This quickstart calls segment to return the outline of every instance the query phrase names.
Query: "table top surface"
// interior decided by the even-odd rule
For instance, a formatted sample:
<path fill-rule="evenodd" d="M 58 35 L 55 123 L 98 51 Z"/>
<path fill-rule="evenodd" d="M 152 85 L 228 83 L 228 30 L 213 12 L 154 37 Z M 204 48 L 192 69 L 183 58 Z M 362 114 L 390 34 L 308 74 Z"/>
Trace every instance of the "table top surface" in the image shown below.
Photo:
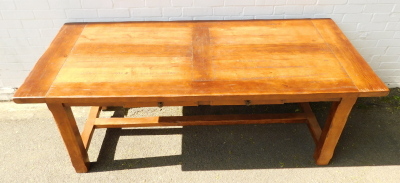
<path fill-rule="evenodd" d="M 265 96 L 315 94 L 338 94 L 355 93 L 362 97 L 387 95 L 388 91 L 387 87 L 376 75 L 331 19 L 304 19 L 300 20 L 271 20 L 160 22 L 91 23 L 72 23 L 64 25 L 46 52 L 40 59 L 30 74 L 14 96 L 14 101 L 18 103 L 39 103 L 53 101 L 67 102 L 71 100 L 88 99 L 98 100 L 116 97 L 123 98 L 182 97 L 229 96 Z"/>

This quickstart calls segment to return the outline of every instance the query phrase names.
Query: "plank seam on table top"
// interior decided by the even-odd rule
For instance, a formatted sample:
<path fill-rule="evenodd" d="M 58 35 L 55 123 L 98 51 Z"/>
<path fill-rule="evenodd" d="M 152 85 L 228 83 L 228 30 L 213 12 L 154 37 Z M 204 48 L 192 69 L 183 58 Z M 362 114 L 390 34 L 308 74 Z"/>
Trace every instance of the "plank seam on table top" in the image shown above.
<path fill-rule="evenodd" d="M 334 54 L 337 61 L 340 65 L 341 68 L 345 73 L 347 77 L 348 78 L 350 79 L 354 87 L 357 88 L 358 91 L 359 89 L 355 84 L 353 80 L 349 75 L 347 71 L 343 66 L 342 64 L 337 57 L 336 53 L 334 52 L 333 51 L 331 47 L 327 42 L 324 37 L 324 36 L 321 35 L 320 31 L 315 25 L 313 20 L 310 20 L 310 21 L 318 33 L 321 38 L 323 39 L 325 44 L 329 49 L 332 54 Z M 326 20 L 329 21 L 329 20 L 335 24 L 335 22 L 333 20 L 329 19 Z"/>
<path fill-rule="evenodd" d="M 59 72 L 60 72 L 64 65 L 67 61 L 68 57 L 66 57 L 62 65 L 59 70 L 58 70 L 56 75 L 53 79 L 53 80 L 48 89 L 44 97 L 47 102 L 47 98 L 48 94 L 52 87 L 55 81 L 58 76 Z M 75 41 L 75 42 L 71 48 L 67 55 L 70 55 L 73 49 L 74 49 L 77 42 L 81 36 L 87 25 L 87 23 L 84 23 L 84 26 L 82 30 L 79 34 L 79 35 Z M 73 25 L 75 24 L 70 24 Z"/>
<path fill-rule="evenodd" d="M 192 56 L 191 61 L 193 70 L 191 74 L 192 74 L 192 81 L 205 81 L 212 80 L 202 68 L 206 67 L 210 67 L 209 63 L 209 58 L 206 56 L 207 57 L 201 56 L 207 53 L 208 55 L 210 43 L 210 36 L 209 38 L 210 31 L 208 26 L 205 26 L 201 24 L 199 25 L 194 24 L 192 29 L 192 40 L 191 38 L 192 46 L 191 45 L 192 52 Z M 195 78 L 194 74 L 197 73 L 200 75 L 200 78 Z M 194 49 L 198 47 L 202 48 L 200 49 Z M 205 33 L 203 29 L 207 29 Z M 201 68 L 198 67 L 201 66 Z M 200 34 L 203 33 L 202 35 Z"/>

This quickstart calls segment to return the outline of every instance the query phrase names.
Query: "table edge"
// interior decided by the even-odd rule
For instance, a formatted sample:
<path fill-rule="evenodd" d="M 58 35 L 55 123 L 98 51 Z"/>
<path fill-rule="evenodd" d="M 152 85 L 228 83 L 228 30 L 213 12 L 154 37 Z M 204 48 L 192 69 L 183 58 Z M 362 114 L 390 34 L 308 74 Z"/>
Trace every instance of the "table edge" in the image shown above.
<path fill-rule="evenodd" d="M 333 53 L 338 57 L 342 56 L 348 59 L 338 59 L 342 66 L 346 71 L 349 76 L 360 93 L 360 97 L 374 97 L 385 96 L 389 94 L 389 89 L 376 74 L 370 66 L 351 43 L 342 31 L 335 22 L 331 19 L 327 19 L 323 20 L 319 19 L 314 19 L 310 21 L 312 21 L 315 27 L 319 32 L 321 36 L 325 41 L 328 45 Z M 352 59 L 350 62 L 350 58 Z"/>
<path fill-rule="evenodd" d="M 62 26 L 54 40 L 51 43 L 49 47 L 37 62 L 26 79 L 22 85 L 18 88 L 13 97 L 13 101 L 16 103 L 45 103 L 46 95 L 58 73 L 76 42 L 84 28 L 87 24 L 66 24 Z M 66 35 L 72 35 L 67 37 Z"/>

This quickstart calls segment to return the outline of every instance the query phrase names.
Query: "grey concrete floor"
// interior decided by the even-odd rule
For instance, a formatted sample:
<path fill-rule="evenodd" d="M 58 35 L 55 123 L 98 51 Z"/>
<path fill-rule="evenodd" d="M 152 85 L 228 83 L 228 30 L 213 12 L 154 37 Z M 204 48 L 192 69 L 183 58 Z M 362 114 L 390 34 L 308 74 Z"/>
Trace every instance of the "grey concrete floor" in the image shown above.
<path fill-rule="evenodd" d="M 0 102 L 0 182 L 160 182 L 375 182 L 399 182 L 400 178 L 400 89 L 392 89 L 390 96 L 382 98 L 360 98 L 354 107 L 337 147 L 333 158 L 328 166 L 316 166 L 312 157 L 315 146 L 306 126 L 302 124 L 231 125 L 221 126 L 200 126 L 161 128 L 96 129 L 89 152 L 89 156 L 92 162 L 90 172 L 82 174 L 75 173 L 66 150 L 50 113 L 44 104 L 15 104 L 11 102 Z M 297 105 L 285 105 L 267 106 L 181 107 L 141 108 L 129 109 L 126 116 L 179 115 L 284 112 L 297 112 Z M 329 107 L 329 103 L 312 103 L 312 107 L 322 126 Z M 89 111 L 88 107 L 77 107 L 73 110 L 79 126 L 82 127 Z M 108 117 L 114 115 L 114 111 L 104 111 L 101 116 Z"/>

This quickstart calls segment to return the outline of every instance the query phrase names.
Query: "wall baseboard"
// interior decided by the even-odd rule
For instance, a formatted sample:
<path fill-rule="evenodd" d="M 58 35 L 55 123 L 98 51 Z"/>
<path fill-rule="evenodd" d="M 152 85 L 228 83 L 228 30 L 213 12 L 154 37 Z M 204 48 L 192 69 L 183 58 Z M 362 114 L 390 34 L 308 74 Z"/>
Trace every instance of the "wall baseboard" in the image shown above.
<path fill-rule="evenodd" d="M 4 88 L 0 88 L 0 100 L 1 102 L 6 101 L 11 101 L 14 94 L 17 88 L 8 88 L 2 87 Z"/>

